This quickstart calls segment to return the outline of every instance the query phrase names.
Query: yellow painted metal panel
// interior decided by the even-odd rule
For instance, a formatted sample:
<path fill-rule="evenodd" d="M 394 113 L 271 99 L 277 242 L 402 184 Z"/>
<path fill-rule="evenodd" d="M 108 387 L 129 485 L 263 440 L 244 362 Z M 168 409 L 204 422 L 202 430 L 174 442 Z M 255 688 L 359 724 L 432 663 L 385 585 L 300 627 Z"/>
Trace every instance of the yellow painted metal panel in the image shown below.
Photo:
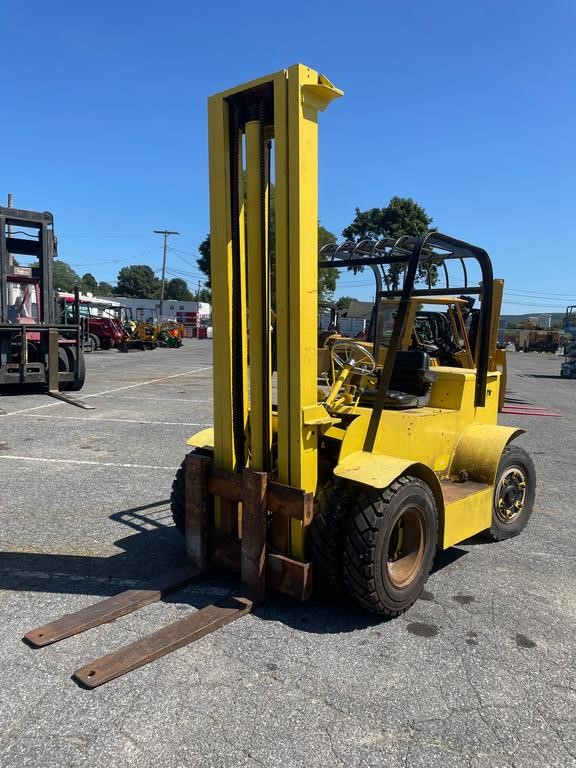
<path fill-rule="evenodd" d="M 499 321 L 503 296 L 504 284 L 504 280 L 500 279 L 494 279 L 492 287 L 493 297 L 491 318 L 490 319 L 490 328 L 489 347 L 490 353 L 489 370 L 495 370 L 494 356 L 497 346 L 499 327 Z"/>
<path fill-rule="evenodd" d="M 462 434 L 456 447 L 450 468 L 450 476 L 456 476 L 464 470 L 472 481 L 494 484 L 498 466 L 502 452 L 507 443 L 525 431 L 518 428 L 484 424 L 472 424 Z"/>
<path fill-rule="evenodd" d="M 289 254 L 288 185 L 288 92 L 286 72 L 282 72 L 282 77 L 278 76 L 274 79 L 274 144 L 276 241 L 275 245 L 276 265 L 276 298 L 277 382 L 278 426 L 277 438 L 278 446 L 278 479 L 281 483 L 290 484 L 290 409 L 291 405 L 290 386 L 290 313 L 289 280 L 290 271 Z"/>
<path fill-rule="evenodd" d="M 187 445 L 198 448 L 213 449 L 214 447 L 214 428 L 212 427 L 200 431 L 191 436 L 187 441 Z"/>
<path fill-rule="evenodd" d="M 303 424 L 302 414 L 304 407 L 317 404 L 316 378 L 309 373 L 316 370 L 317 350 L 317 325 L 309 320 L 317 315 L 317 285 L 318 275 L 317 258 L 318 242 L 317 237 L 318 199 L 317 154 L 318 139 L 317 108 L 304 103 L 303 86 L 318 84 L 318 73 L 301 65 L 296 65 L 288 69 L 288 126 L 289 148 L 288 183 L 289 236 L 290 346 L 290 386 L 291 392 L 290 415 L 290 483 L 315 493 L 317 478 L 317 429 Z"/>
<path fill-rule="evenodd" d="M 432 468 L 440 475 L 447 473 L 455 442 L 462 429 L 457 411 L 426 408 L 416 408 L 401 410 L 385 410 L 382 414 L 373 453 L 407 460 L 411 463 L 418 462 Z M 340 452 L 340 462 L 353 453 L 362 450 L 370 417 L 370 409 L 362 409 L 365 411 L 349 425 Z M 441 466 L 439 459 L 443 462 Z"/>
<path fill-rule="evenodd" d="M 347 456 L 335 467 L 334 474 L 338 477 L 380 489 L 387 487 L 398 477 L 407 471 L 414 462 L 409 460 L 387 455 L 383 455 L 362 451 L 357 451 Z"/>
<path fill-rule="evenodd" d="M 445 549 L 489 528 L 491 523 L 494 490 L 491 486 L 478 492 L 452 502 L 446 505 L 444 513 L 444 528 L 442 546 Z"/>
<path fill-rule="evenodd" d="M 214 341 L 213 366 L 214 382 L 219 388 L 214 392 L 215 458 L 216 465 L 231 470 L 234 465 L 234 451 L 232 429 L 232 360 L 231 356 L 232 336 L 231 306 L 232 302 L 232 266 L 229 187 L 230 177 L 228 164 L 229 148 L 228 107 L 226 102 L 217 95 L 208 100 L 209 132 L 210 205 L 211 251 Z"/>
<path fill-rule="evenodd" d="M 232 261 L 232 231 L 230 189 L 231 180 L 230 165 L 229 112 L 227 102 L 219 96 L 212 96 L 208 101 L 209 129 L 211 258 L 214 339 L 213 374 L 215 390 L 214 394 L 215 462 L 217 466 L 231 470 L 235 468 L 236 460 L 233 435 L 232 326 L 233 322 L 232 307 L 233 274 Z M 241 306 L 245 308 L 244 225 L 244 194 L 240 188 L 238 221 L 240 257 L 239 293 Z M 242 311 L 242 347 L 241 354 L 243 374 L 242 383 L 243 412 L 240 416 L 245 427 L 247 423 L 247 364 L 245 311 Z M 239 187 L 242 183 L 242 159 L 240 154 L 233 162 L 237 162 Z M 242 143 L 239 136 L 240 148 Z"/>
<path fill-rule="evenodd" d="M 317 335 L 316 324 L 309 321 L 317 315 L 318 263 L 318 110 L 326 107 L 332 99 L 342 94 L 311 68 L 298 64 L 288 68 L 288 233 L 290 341 L 290 483 L 307 491 L 316 492 L 318 462 L 317 455 L 317 426 L 304 424 L 304 409 L 317 403 L 316 369 L 317 363 Z M 303 558 L 304 552 L 302 524 L 297 521 L 291 521 L 291 549 L 293 556 Z"/>

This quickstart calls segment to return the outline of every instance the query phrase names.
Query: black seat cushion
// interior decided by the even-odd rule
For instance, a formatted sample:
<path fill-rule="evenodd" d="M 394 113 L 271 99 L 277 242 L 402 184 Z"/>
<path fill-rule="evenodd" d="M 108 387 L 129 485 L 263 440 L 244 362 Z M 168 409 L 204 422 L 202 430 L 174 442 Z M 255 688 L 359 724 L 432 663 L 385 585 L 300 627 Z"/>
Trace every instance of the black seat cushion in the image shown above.
<path fill-rule="evenodd" d="M 397 352 L 391 378 L 389 385 L 389 389 L 414 395 L 417 397 L 422 397 L 426 395 L 429 389 L 429 383 L 425 378 L 430 366 L 430 360 L 429 356 L 424 350 L 400 350 Z"/>
<path fill-rule="evenodd" d="M 430 362 L 429 354 L 421 350 L 409 350 L 397 352 L 390 382 L 384 403 L 385 407 L 394 408 L 405 408 L 421 406 L 425 405 L 429 398 L 432 377 L 429 372 Z M 361 401 L 367 404 L 371 404 L 375 401 L 377 389 L 361 391 Z"/>

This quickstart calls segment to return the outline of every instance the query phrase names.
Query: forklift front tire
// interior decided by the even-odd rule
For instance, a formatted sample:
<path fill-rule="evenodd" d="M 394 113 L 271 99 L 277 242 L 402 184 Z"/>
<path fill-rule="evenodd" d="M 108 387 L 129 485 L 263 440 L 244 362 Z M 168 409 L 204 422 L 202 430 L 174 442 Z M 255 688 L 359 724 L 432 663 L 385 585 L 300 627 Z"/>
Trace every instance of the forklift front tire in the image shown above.
<path fill-rule="evenodd" d="M 181 534 L 185 536 L 185 459 L 178 469 L 172 484 L 170 500 L 171 511 L 174 524 Z M 196 453 L 203 456 L 210 456 L 211 452 L 197 448 L 189 452 Z M 213 504 L 211 496 L 209 500 L 209 505 Z"/>
<path fill-rule="evenodd" d="M 382 491 L 368 487 L 363 488 L 358 495 L 348 520 L 344 556 L 344 579 L 350 596 L 371 612 L 394 618 L 407 610 L 418 598 L 429 575 L 437 545 L 438 515 L 434 496 L 430 488 L 419 479 L 411 476 L 401 476 Z"/>
<path fill-rule="evenodd" d="M 532 460 L 527 452 L 519 446 L 512 444 L 504 448 L 496 476 L 492 520 L 492 525 L 487 533 L 489 537 L 495 541 L 505 540 L 519 534 L 525 527 L 532 512 L 535 498 L 536 476 Z"/>
<path fill-rule="evenodd" d="M 345 519 L 350 506 L 349 491 L 345 483 L 331 479 L 320 488 L 317 497 L 317 511 L 308 530 L 307 541 L 307 549 L 308 559 L 312 562 L 314 587 L 318 592 L 329 594 L 342 592 L 343 547 L 345 527 Z"/>

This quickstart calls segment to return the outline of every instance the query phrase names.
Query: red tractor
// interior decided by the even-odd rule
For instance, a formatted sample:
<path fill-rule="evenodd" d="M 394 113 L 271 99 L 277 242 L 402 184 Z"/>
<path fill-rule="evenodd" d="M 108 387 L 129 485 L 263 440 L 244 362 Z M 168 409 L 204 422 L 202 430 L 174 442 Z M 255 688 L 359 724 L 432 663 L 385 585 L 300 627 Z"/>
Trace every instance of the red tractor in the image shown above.
<path fill-rule="evenodd" d="M 79 313 L 82 322 L 87 324 L 87 337 L 85 351 L 92 352 L 99 349 L 106 350 L 121 346 L 129 337 L 116 313 L 118 306 L 101 299 L 81 295 Z M 58 292 L 58 298 L 61 314 L 66 322 L 73 322 L 75 296 L 71 293 Z"/>

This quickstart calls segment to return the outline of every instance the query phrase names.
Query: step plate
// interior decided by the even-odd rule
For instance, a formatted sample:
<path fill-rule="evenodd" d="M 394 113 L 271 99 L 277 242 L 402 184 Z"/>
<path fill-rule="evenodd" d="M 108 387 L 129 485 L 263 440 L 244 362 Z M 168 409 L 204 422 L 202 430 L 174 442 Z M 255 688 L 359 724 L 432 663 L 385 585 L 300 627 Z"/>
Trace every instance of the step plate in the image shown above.
<path fill-rule="evenodd" d="M 253 602 L 246 597 L 232 597 L 226 600 L 203 608 L 192 614 L 134 642 L 110 654 L 96 660 L 75 672 L 72 677 L 83 686 L 92 689 L 161 657 L 194 641 L 247 614 L 252 610 Z"/>
<path fill-rule="evenodd" d="M 136 589 L 130 589 L 73 613 L 66 615 L 55 621 L 28 632 L 24 636 L 23 640 L 34 647 L 43 647 L 113 620 L 161 599 L 165 593 L 182 586 L 200 575 L 200 570 L 188 565 L 141 585 Z"/>

